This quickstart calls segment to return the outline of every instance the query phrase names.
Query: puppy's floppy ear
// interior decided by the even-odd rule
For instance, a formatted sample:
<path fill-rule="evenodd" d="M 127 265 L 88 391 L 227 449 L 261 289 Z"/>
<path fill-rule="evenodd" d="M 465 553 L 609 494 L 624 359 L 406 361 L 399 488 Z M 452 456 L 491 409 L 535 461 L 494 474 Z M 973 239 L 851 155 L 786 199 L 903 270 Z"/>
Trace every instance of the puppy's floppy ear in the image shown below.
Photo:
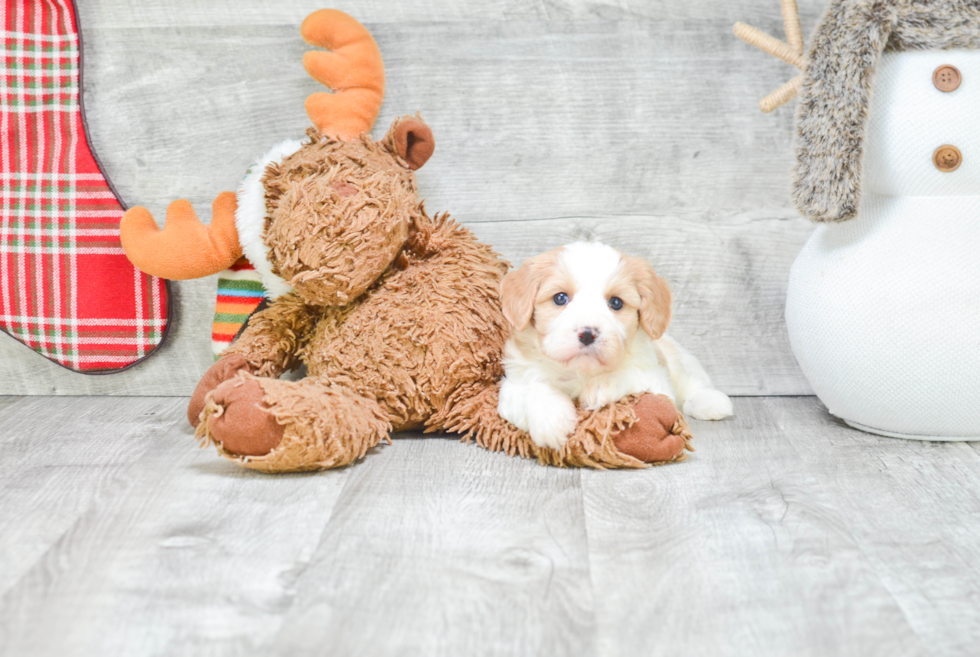
<path fill-rule="evenodd" d="M 643 259 L 631 257 L 624 257 L 627 266 L 630 270 L 641 298 L 641 306 L 639 312 L 639 323 L 643 330 L 653 339 L 659 339 L 667 329 L 671 318 L 672 295 L 667 283 L 664 279 L 658 276 L 650 265 Z"/>
<path fill-rule="evenodd" d="M 557 262 L 557 250 L 526 259 L 520 268 L 510 271 L 503 279 L 501 291 L 501 302 L 504 316 L 517 332 L 523 330 L 530 324 L 534 311 L 535 300 L 542 282 L 548 272 Z"/>

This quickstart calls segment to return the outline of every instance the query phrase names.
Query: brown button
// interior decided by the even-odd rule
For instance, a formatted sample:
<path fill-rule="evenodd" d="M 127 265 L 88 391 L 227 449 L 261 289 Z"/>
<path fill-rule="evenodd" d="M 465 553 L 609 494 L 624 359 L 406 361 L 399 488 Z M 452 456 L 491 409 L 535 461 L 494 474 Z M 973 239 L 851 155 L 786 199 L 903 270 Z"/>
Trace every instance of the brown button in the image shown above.
<path fill-rule="evenodd" d="M 943 92 L 951 92 L 955 90 L 960 86 L 962 79 L 961 73 L 955 66 L 949 65 L 941 65 L 934 71 L 933 78 L 933 82 L 936 88 Z"/>
<path fill-rule="evenodd" d="M 944 172 L 951 172 L 956 170 L 960 165 L 962 161 L 962 155 L 960 151 L 957 147 L 950 145 L 943 145 L 936 149 L 933 155 L 933 162 L 937 169 Z"/>

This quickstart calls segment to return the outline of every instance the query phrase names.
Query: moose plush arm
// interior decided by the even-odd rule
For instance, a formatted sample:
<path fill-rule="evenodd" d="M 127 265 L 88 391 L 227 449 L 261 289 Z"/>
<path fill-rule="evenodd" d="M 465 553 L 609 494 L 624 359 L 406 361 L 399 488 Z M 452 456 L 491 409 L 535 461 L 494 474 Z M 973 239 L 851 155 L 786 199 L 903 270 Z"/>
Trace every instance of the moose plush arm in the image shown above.
<path fill-rule="evenodd" d="M 282 374 L 299 366 L 299 352 L 312 334 L 315 322 L 307 306 L 293 293 L 280 298 L 268 308 L 255 314 L 249 321 L 248 327 L 236 342 L 204 375 L 196 387 L 188 408 L 188 418 L 193 427 L 197 425 L 208 394 L 222 383 L 233 378 L 242 371 L 262 377 L 277 378 Z"/>
<path fill-rule="evenodd" d="M 312 334 L 316 321 L 309 308 L 294 292 L 279 298 L 270 306 L 251 317 L 245 331 L 227 352 L 228 356 L 239 355 L 247 362 L 252 373 L 262 377 L 277 378 L 285 372 L 300 366 L 299 351 Z"/>

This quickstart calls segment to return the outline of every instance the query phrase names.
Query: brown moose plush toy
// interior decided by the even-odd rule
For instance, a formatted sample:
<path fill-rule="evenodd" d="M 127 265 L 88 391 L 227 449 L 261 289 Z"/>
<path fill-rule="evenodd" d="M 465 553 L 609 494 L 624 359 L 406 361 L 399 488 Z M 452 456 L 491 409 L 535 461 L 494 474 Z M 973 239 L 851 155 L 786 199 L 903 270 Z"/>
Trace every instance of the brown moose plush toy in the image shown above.
<path fill-rule="evenodd" d="M 160 231 L 145 208 L 132 208 L 122 222 L 123 242 L 131 261 L 145 271 L 173 279 L 190 278 L 216 273 L 247 254 L 257 270 L 268 269 L 282 292 L 250 319 L 243 333 L 201 379 L 189 404 L 188 417 L 200 438 L 215 445 L 219 453 L 248 467 L 274 473 L 339 467 L 360 458 L 394 431 L 456 432 L 490 450 L 537 459 L 543 464 L 600 467 L 634 467 L 682 459 L 691 437 L 684 419 L 667 397 L 650 395 L 626 399 L 596 411 L 581 411 L 577 430 L 560 451 L 536 446 L 526 434 L 497 416 L 502 347 L 509 329 L 501 311 L 499 289 L 509 265 L 446 215 L 428 216 L 418 195 L 414 173 L 434 153 L 432 131 L 416 116 L 396 120 L 384 138 L 376 142 L 367 135 L 380 107 L 385 83 L 380 53 L 371 35 L 357 21 L 337 10 L 320 10 L 306 18 L 301 31 L 308 43 L 332 50 L 309 52 L 303 62 L 311 75 L 337 92 L 311 95 L 306 108 L 315 125 L 306 140 L 270 159 L 259 173 L 263 196 L 258 223 L 248 219 L 242 192 L 218 196 L 211 227 L 200 225 L 186 201 L 172 203 L 165 231 Z M 278 376 L 305 363 L 308 375 L 301 381 L 280 380 Z M 264 264 L 248 248 L 249 233 L 257 233 Z"/>

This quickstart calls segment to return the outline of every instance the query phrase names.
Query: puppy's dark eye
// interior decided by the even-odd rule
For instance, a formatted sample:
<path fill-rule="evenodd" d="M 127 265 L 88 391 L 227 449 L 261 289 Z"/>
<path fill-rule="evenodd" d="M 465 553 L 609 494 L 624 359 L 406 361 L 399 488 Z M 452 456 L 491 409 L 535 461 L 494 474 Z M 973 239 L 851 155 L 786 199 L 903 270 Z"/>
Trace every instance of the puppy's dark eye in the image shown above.
<path fill-rule="evenodd" d="M 569 299 L 566 293 L 562 292 L 555 294 L 552 301 L 559 306 L 563 306 L 568 303 Z"/>
<path fill-rule="evenodd" d="M 609 305 L 612 310 L 617 311 L 622 309 L 624 304 L 621 298 L 613 296 L 609 300 Z"/>

